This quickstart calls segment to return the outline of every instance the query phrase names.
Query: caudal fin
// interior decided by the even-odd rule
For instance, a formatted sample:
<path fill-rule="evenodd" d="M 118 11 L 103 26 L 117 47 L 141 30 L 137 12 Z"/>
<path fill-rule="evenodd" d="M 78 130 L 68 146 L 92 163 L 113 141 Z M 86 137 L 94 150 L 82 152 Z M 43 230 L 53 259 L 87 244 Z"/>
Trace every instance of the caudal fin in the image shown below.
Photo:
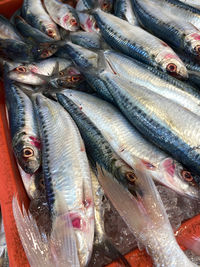
<path fill-rule="evenodd" d="M 49 267 L 55 266 L 56 267 L 62 267 L 66 266 L 71 267 L 79 267 L 80 265 L 77 252 L 76 241 L 70 217 L 67 215 L 61 215 L 56 217 L 53 223 L 52 227 L 52 231 L 50 237 L 40 231 L 35 220 L 31 214 L 25 210 L 24 206 L 22 206 L 22 212 L 20 208 L 16 196 L 13 199 L 13 212 L 17 227 L 20 237 L 22 244 L 31 267 L 38 267 L 42 266 Z"/>

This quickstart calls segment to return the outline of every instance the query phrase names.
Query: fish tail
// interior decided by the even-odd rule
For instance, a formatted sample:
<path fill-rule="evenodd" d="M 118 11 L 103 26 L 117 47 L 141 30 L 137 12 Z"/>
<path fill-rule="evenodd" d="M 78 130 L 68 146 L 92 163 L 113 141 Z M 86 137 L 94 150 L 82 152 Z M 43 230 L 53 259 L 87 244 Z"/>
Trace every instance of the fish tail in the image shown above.
<path fill-rule="evenodd" d="M 35 267 L 42 266 L 51 267 L 53 266 L 58 267 L 71 266 L 75 267 L 79 267 L 80 265 L 77 253 L 76 241 L 74 235 L 74 231 L 72 226 L 70 216 L 57 216 L 53 222 L 51 235 L 49 236 L 44 233 L 41 233 L 39 229 L 35 220 L 31 214 L 25 210 L 24 206 L 22 204 L 22 212 L 21 210 L 18 201 L 14 196 L 12 205 L 13 207 L 13 212 L 20 238 L 27 257 L 31 267 Z"/>
<path fill-rule="evenodd" d="M 158 192 L 151 178 L 147 173 L 143 165 L 142 161 L 138 160 L 135 166 L 134 171 L 136 177 L 136 181 L 134 185 L 135 190 L 136 194 L 131 194 L 127 188 L 122 185 L 110 174 L 104 170 L 103 170 L 97 165 L 98 179 L 103 188 L 105 193 L 109 199 L 120 215 L 129 227 L 132 232 L 138 239 L 138 241 L 148 235 L 148 231 L 149 227 L 156 230 L 157 229 L 162 228 L 162 225 L 169 221 Z M 143 237 L 139 234 L 143 232 Z"/>

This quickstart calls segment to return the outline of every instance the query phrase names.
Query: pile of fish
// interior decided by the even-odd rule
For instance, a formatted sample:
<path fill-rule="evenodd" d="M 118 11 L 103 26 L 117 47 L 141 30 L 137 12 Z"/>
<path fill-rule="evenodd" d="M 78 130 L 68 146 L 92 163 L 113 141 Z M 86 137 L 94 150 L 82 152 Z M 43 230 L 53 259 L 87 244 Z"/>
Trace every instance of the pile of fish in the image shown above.
<path fill-rule="evenodd" d="M 30 199 L 30 210 L 21 209 L 15 196 L 13 200 L 13 212 L 22 243 L 31 267 L 50 266 L 63 266 L 74 267 L 91 265 L 92 252 L 97 248 L 112 261 L 118 259 L 122 266 L 131 266 L 107 236 L 104 228 L 105 198 L 109 200 L 137 240 L 139 247 L 145 247 L 156 267 L 184 267 L 197 266 L 183 252 L 177 243 L 164 206 L 154 182 L 167 187 L 183 197 L 192 201 L 200 199 L 200 5 L 198 1 L 184 0 L 83 0 L 74 1 L 44 0 L 24 0 L 22 7 L 8 20 L 0 15 L 0 52 L 1 74 L 4 81 L 6 104 L 13 149 L 26 192 Z M 187 242 L 187 248 L 199 254 L 199 239 L 191 243 Z M 43 212 L 37 213 L 37 209 Z"/>

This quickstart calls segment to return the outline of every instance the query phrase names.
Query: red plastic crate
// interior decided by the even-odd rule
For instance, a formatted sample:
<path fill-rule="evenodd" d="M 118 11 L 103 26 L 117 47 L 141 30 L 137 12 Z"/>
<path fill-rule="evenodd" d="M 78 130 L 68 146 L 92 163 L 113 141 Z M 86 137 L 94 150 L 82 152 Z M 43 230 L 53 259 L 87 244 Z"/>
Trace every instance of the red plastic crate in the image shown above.
<path fill-rule="evenodd" d="M 19 173 L 16 164 L 12 151 L 11 142 L 9 131 L 6 118 L 3 83 L 0 83 L 0 182 L 0 201 L 2 212 L 5 230 L 9 259 L 11 267 L 28 267 L 29 265 L 18 234 L 12 211 L 12 202 L 13 196 L 17 195 L 21 203 L 23 202 L 27 208 L 29 204 L 29 201 L 27 196 Z M 199 215 L 184 223 L 182 225 L 176 233 L 177 240 L 182 249 L 185 249 L 184 244 L 184 240 L 189 239 L 195 239 L 196 237 L 200 237 L 200 215 Z M 125 255 L 125 257 L 133 267 L 152 267 L 153 265 L 150 256 L 144 251 L 140 251 L 137 249 Z M 8 18 L 20 7 L 23 1 L 21 0 L 0 0 L 0 14 L 2 14 Z M 117 267 L 121 266 L 118 262 L 114 262 L 107 266 L 113 267 Z"/>

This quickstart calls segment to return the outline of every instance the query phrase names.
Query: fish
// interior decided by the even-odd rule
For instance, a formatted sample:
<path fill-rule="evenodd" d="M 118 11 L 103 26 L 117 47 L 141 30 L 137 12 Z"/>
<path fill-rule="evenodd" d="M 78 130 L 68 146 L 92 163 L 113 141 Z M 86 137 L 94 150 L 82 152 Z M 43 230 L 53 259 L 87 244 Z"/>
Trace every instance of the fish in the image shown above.
<path fill-rule="evenodd" d="M 95 19 L 102 35 L 105 40 L 112 48 L 121 52 L 127 55 L 154 67 L 170 74 L 175 75 L 180 78 L 181 77 L 186 79 L 188 77 L 187 70 L 180 58 L 176 54 L 166 43 L 149 33 L 141 28 L 137 26 L 132 25 L 125 21 L 111 14 L 106 13 L 98 8 L 92 11 L 93 16 Z"/>
<path fill-rule="evenodd" d="M 26 38 L 26 42 L 36 42 L 41 43 L 52 42 L 52 38 L 47 35 L 36 28 L 35 28 L 30 25 L 20 16 L 16 16 L 14 20 L 15 20 L 15 26 L 19 31 L 21 35 L 25 38 Z"/>
<path fill-rule="evenodd" d="M 30 25 L 34 27 L 48 35 L 50 37 L 56 40 L 60 40 L 59 30 L 58 30 L 57 26 L 53 21 L 45 10 L 42 4 L 41 0 L 24 0 L 23 5 L 21 10 L 22 16 Z"/>
<path fill-rule="evenodd" d="M 0 38 L 3 39 L 11 39 L 15 40 L 22 41 L 22 39 L 19 34 L 11 23 L 2 15 L 0 15 Z"/>
<path fill-rule="evenodd" d="M 135 188 L 132 183 L 135 178 L 134 170 L 116 154 L 101 132 L 81 109 L 70 99 L 60 92 L 56 94 L 58 101 L 64 108 L 72 117 L 78 127 L 82 137 L 85 144 L 87 154 L 93 167 L 96 168 L 97 164 L 113 175 L 118 180 L 127 188 L 133 193 L 137 195 L 136 191 L 140 188 Z"/>
<path fill-rule="evenodd" d="M 99 29 L 95 20 L 91 15 L 81 12 L 88 8 L 87 7 L 85 1 L 81 0 L 79 0 L 76 6 L 76 10 L 79 18 L 81 28 L 85 31 L 88 32 L 99 32 Z"/>
<path fill-rule="evenodd" d="M 160 38 L 164 41 L 178 50 L 183 52 L 189 55 L 198 61 L 200 58 L 200 31 L 191 22 L 187 22 L 181 18 L 185 16 L 179 17 L 178 12 L 174 14 L 170 11 L 165 9 L 165 8 L 158 5 L 160 1 L 154 2 L 156 1 L 144 1 L 132 0 L 133 7 L 135 11 L 136 16 L 142 26 L 153 34 Z M 161 2 L 166 4 L 166 1 Z"/>
<path fill-rule="evenodd" d="M 116 16 L 122 19 L 127 21 L 131 24 L 133 25 L 137 25 L 138 27 L 138 23 L 135 15 L 132 8 L 131 1 L 129 0 L 116 0 L 115 3 L 114 8 L 114 12 L 115 16 Z"/>
<path fill-rule="evenodd" d="M 36 62 L 24 64 L 20 64 L 16 67 L 11 69 L 8 74 L 8 77 L 11 79 L 19 82 L 22 83 L 34 85 L 41 85 L 46 83 L 46 82 L 43 77 L 51 77 L 57 63 L 61 78 L 63 73 L 62 74 L 63 69 L 68 70 L 68 75 L 80 74 L 76 68 L 72 67 L 72 63 L 71 60 L 68 60 L 56 57 L 52 57 L 50 58 Z M 36 74 L 40 74 L 41 75 L 36 75 Z"/>
<path fill-rule="evenodd" d="M 47 58 L 53 55 L 58 49 L 59 44 L 51 43 L 42 43 L 35 45 L 36 44 L 24 43 L 24 42 L 11 39 L 0 39 L 0 56 L 6 59 L 8 59 L 14 61 L 28 63 L 42 59 Z"/>
<path fill-rule="evenodd" d="M 174 158 L 176 160 L 186 166 L 188 170 L 197 175 L 193 175 L 194 180 L 198 185 L 199 181 L 198 175 L 200 174 L 199 165 L 200 156 L 199 155 L 199 116 L 193 113 L 172 101 L 145 88 L 132 83 L 126 83 L 124 80 L 117 77 L 112 74 L 107 73 L 103 74 L 107 80 L 107 87 L 114 98 L 116 104 L 129 121 L 150 141 L 159 147 Z"/>
<path fill-rule="evenodd" d="M 29 97 L 22 91 L 20 87 L 16 85 L 5 76 L 5 83 L 6 101 L 6 105 L 8 112 L 9 123 L 11 135 L 12 143 L 13 150 L 18 163 L 25 173 L 32 175 L 38 170 L 41 164 L 41 143 L 34 111 L 32 103 Z"/>
<path fill-rule="evenodd" d="M 76 15 L 76 11 L 74 8 L 67 4 L 65 4 L 57 0 L 44 0 L 44 4 L 47 10 L 51 17 L 54 21 L 56 23 L 63 28 L 69 31 L 77 31 L 79 27 L 79 21 L 77 13 Z"/>
<path fill-rule="evenodd" d="M 91 167 L 91 175 L 93 192 L 94 202 L 95 222 L 95 235 L 93 247 L 93 251 L 95 248 L 100 251 L 109 258 L 116 261 L 116 257 L 124 266 L 130 267 L 130 265 L 124 256 L 119 252 L 108 238 L 105 231 L 104 224 L 105 202 L 104 204 L 103 200 L 105 197 L 104 192 L 101 186 L 98 181 L 97 177 L 95 173 Z"/>
<path fill-rule="evenodd" d="M 49 207 L 49 211 L 51 216 L 52 224 L 61 217 L 63 221 L 66 215 L 70 217 L 76 239 L 80 266 L 85 266 L 90 259 L 92 251 L 92 247 L 94 235 L 94 208 L 91 181 L 89 165 L 86 154 L 84 144 L 77 127 L 68 113 L 57 103 L 39 94 L 34 101 L 35 108 L 37 111 L 39 128 L 41 132 L 42 139 L 43 155 L 42 163 L 47 201 Z"/>
<path fill-rule="evenodd" d="M 0 266 L 3 267 L 9 267 L 9 260 L 8 256 L 6 240 L 5 235 L 5 233 L 3 221 L 1 209 L 0 211 Z"/>
<path fill-rule="evenodd" d="M 154 266 L 173 267 L 185 266 L 186 267 L 198 266 L 190 261 L 181 249 L 176 241 L 175 237 L 163 204 L 159 194 L 153 182 L 146 172 L 146 169 L 141 160 L 138 159 L 137 167 L 135 168 L 136 178 L 134 182 L 136 187 L 140 188 L 140 194 L 134 196 L 106 171 L 98 167 L 98 178 L 107 196 L 122 218 L 136 238 L 138 242 L 144 246 L 147 252 L 152 258 Z"/>
<path fill-rule="evenodd" d="M 115 106 L 95 96 L 82 92 L 71 90 L 64 90 L 60 92 L 73 101 L 87 116 L 100 131 L 104 137 L 109 143 L 114 151 L 130 166 L 134 169 L 138 158 L 141 159 L 146 170 L 152 176 L 154 180 L 168 187 L 182 195 L 197 199 L 200 197 L 200 192 L 198 186 L 192 178 L 192 174 L 179 163 L 172 158 L 167 154 L 146 140 L 127 120 Z M 186 179 L 189 175 L 191 179 Z"/>
<path fill-rule="evenodd" d="M 143 86 L 154 92 L 163 96 L 179 104 L 193 112 L 198 115 L 200 115 L 199 111 L 200 99 L 199 89 L 194 88 L 194 87 L 179 80 L 150 66 L 144 64 L 122 54 L 118 53 L 114 51 L 107 50 L 102 54 L 102 59 L 104 55 L 104 61 L 102 64 L 105 70 L 118 76 L 119 77 L 123 77 L 126 81 L 130 81 L 138 85 Z"/>

